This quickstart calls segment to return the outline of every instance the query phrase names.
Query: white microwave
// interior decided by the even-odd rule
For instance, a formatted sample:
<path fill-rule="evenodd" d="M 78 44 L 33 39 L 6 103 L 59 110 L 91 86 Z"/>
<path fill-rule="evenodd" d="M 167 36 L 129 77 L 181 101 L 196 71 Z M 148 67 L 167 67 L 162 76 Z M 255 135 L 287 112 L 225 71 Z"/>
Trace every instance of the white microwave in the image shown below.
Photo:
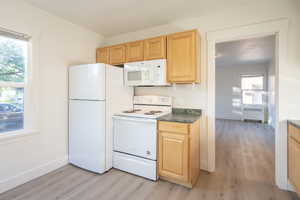
<path fill-rule="evenodd" d="M 136 62 L 126 63 L 124 65 L 124 75 L 125 85 L 128 86 L 163 86 L 169 85 L 171 84 L 167 83 L 166 72 L 166 59 L 159 59 L 157 60 L 153 60 Z"/>

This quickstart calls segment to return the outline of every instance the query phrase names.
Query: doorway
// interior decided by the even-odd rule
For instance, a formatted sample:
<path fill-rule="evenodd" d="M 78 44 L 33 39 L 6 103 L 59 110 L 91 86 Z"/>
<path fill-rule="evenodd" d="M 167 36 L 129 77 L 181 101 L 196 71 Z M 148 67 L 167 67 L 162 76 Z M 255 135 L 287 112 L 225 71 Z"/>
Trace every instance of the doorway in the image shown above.
<path fill-rule="evenodd" d="M 215 60 L 215 102 L 216 166 L 216 173 L 225 180 L 238 189 L 243 189 L 245 193 L 249 193 L 253 199 L 266 199 L 277 196 L 272 192 L 276 191 L 275 176 L 275 129 L 273 121 L 275 117 L 276 110 L 275 101 L 275 74 L 276 56 L 275 52 L 276 44 L 276 34 L 266 36 L 221 42 L 215 44 L 216 55 Z M 243 199 L 244 193 L 240 193 L 240 199 Z M 287 195 L 281 199 L 290 199 Z"/>
<path fill-rule="evenodd" d="M 207 33 L 207 50 L 208 54 L 207 57 L 208 61 L 207 82 L 207 88 L 208 94 L 207 103 L 207 134 L 208 150 L 207 155 L 208 171 L 213 172 L 215 171 L 215 162 L 216 148 L 215 143 L 216 139 L 215 130 L 215 73 L 216 68 L 215 63 L 215 44 L 222 42 L 226 42 L 245 39 L 262 37 L 272 35 L 276 35 L 276 48 L 275 81 L 275 105 L 276 107 L 275 120 L 275 177 L 277 186 L 282 189 L 290 189 L 287 177 L 287 130 L 284 115 L 280 113 L 279 107 L 280 103 L 279 82 L 279 70 L 285 67 L 287 47 L 287 41 L 288 19 L 280 19 L 271 21 L 257 23 L 253 24 L 213 31 Z"/>

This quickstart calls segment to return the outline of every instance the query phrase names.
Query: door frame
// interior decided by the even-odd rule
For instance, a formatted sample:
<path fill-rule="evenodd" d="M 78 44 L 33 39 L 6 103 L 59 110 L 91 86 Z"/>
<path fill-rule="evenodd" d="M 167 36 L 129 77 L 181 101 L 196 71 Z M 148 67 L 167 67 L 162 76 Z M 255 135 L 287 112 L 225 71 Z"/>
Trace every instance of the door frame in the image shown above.
<path fill-rule="evenodd" d="M 211 173 L 215 171 L 215 67 L 215 46 L 217 43 L 265 36 L 272 35 L 276 35 L 276 47 L 275 92 L 276 115 L 275 130 L 275 178 L 277 186 L 282 189 L 290 189 L 290 185 L 288 184 L 287 171 L 287 134 L 286 125 L 281 121 L 285 120 L 279 115 L 280 107 L 279 96 L 280 92 L 279 83 L 279 71 L 283 70 L 286 62 L 287 43 L 288 25 L 288 19 L 279 19 L 242 26 L 213 31 L 207 33 L 207 64 L 208 68 L 207 75 L 207 116 L 208 152 L 208 169 Z"/>

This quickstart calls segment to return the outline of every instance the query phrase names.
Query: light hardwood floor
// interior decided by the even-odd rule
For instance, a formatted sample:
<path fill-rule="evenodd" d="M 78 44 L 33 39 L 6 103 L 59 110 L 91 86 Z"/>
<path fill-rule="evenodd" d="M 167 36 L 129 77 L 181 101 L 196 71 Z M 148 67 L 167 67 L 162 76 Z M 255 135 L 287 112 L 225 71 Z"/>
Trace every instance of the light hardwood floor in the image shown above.
<path fill-rule="evenodd" d="M 123 172 L 114 169 L 103 175 L 97 175 L 77 168 L 70 165 L 66 166 L 14 189 L 0 195 L 1 200 L 102 200 L 110 199 L 115 200 L 120 199 L 137 200 L 144 199 L 163 200 L 167 199 L 174 200 L 260 200 L 294 200 L 298 199 L 293 193 L 282 191 L 277 188 L 274 183 L 274 133 L 268 126 L 260 124 L 250 123 L 245 123 L 234 121 L 217 120 L 217 144 L 216 148 L 217 156 L 217 165 L 216 172 L 212 174 L 202 172 L 195 188 L 190 189 L 174 184 L 163 181 L 154 182 Z"/>

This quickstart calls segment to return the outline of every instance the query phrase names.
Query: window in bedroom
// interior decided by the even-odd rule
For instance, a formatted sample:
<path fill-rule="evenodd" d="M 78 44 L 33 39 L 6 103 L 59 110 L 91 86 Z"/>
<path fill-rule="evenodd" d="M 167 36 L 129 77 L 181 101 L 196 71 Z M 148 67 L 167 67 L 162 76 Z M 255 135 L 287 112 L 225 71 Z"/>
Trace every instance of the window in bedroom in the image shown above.
<path fill-rule="evenodd" d="M 241 80 L 242 98 L 242 103 L 245 105 L 263 105 L 264 87 L 264 76 L 260 75 L 258 76 L 241 76 Z"/>

